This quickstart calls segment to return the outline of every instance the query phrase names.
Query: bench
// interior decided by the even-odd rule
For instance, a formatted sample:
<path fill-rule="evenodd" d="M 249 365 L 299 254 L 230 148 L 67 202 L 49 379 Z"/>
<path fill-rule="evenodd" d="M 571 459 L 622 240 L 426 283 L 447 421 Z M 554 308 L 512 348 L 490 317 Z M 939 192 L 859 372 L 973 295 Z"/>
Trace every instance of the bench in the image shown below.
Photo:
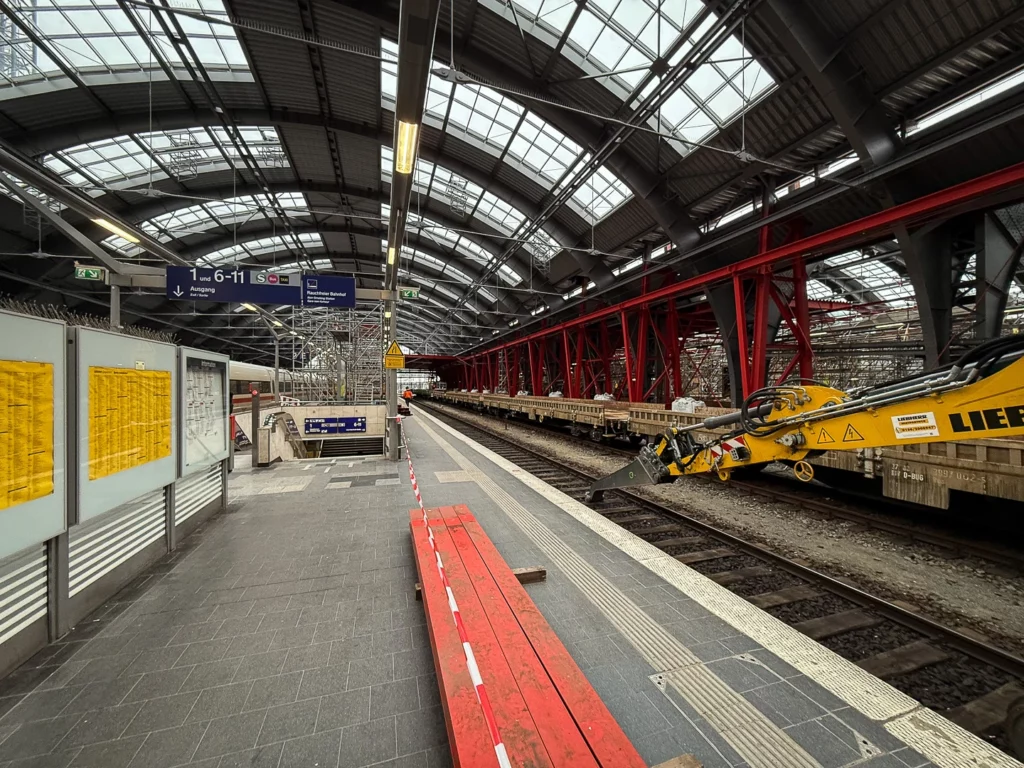
<path fill-rule="evenodd" d="M 427 510 L 428 520 L 483 680 L 500 735 L 513 766 L 590 767 L 640 768 L 646 765 L 466 505 Z M 463 768 L 479 768 L 498 765 L 491 737 L 467 669 L 465 654 L 449 607 L 446 591 L 440 580 L 420 509 L 410 511 L 412 536 L 423 601 L 454 765 Z"/>

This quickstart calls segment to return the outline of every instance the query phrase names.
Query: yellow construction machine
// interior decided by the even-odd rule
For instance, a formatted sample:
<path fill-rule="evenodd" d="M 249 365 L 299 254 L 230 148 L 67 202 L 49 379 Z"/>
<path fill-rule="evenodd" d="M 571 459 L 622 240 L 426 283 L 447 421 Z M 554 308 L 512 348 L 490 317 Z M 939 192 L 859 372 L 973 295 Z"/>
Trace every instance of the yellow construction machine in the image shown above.
<path fill-rule="evenodd" d="M 1024 337 L 1010 336 L 979 345 L 949 366 L 883 385 L 845 392 L 821 385 L 780 385 L 758 390 L 745 399 L 740 410 L 681 428 L 673 428 L 642 450 L 636 460 L 590 486 L 587 501 L 600 501 L 605 490 L 670 482 L 683 475 L 713 473 L 726 482 L 733 470 L 775 462 L 790 464 L 797 478 L 807 482 L 813 479 L 813 467 L 806 459 L 831 450 L 853 450 L 942 441 L 1019 436 L 1024 434 Z M 693 432 L 736 426 L 727 433 L 704 442 L 695 439 Z"/>

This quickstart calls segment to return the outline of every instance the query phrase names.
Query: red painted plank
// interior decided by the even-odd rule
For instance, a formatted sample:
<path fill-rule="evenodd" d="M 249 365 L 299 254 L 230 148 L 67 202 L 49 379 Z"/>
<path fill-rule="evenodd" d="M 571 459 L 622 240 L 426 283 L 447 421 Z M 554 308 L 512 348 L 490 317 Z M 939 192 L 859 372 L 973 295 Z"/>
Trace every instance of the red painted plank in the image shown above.
<path fill-rule="evenodd" d="M 517 685 L 513 674 L 474 589 L 466 567 L 458 553 L 452 538 L 453 529 L 462 528 L 457 516 L 445 508 L 444 513 L 447 525 L 440 529 L 432 529 L 450 583 L 492 706 L 499 731 L 513 766 L 528 766 L 532 768 L 554 768 L 540 736 L 534 719 Z"/>
<path fill-rule="evenodd" d="M 489 538 L 465 505 L 456 506 L 465 531 L 472 540 L 544 667 L 601 766 L 620 768 L 645 768 L 645 763 L 525 590 L 515 577 Z"/>
<path fill-rule="evenodd" d="M 410 511 L 412 539 L 435 666 L 437 674 L 453 763 L 456 768 L 497 767 L 498 763 L 473 685 L 466 667 L 464 652 L 448 608 L 447 596 L 436 570 L 435 559 L 428 541 L 420 510 L 415 509 Z M 436 517 L 437 510 L 430 510 L 431 516 Z"/>
<path fill-rule="evenodd" d="M 540 736 L 554 766 L 563 768 L 598 768 L 598 764 L 535 652 L 468 533 L 461 525 L 450 525 L 447 529 L 465 567 L 490 626 L 512 672 L 514 679 L 536 725 Z M 455 594 L 461 606 L 462 592 Z"/>

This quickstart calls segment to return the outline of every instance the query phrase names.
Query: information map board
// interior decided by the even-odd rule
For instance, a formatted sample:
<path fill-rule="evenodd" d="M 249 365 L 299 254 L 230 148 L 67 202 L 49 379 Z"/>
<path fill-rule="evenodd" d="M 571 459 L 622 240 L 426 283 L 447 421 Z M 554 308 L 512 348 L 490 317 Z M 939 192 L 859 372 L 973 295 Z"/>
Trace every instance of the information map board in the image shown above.
<path fill-rule="evenodd" d="M 319 417 L 317 418 L 305 418 L 305 435 L 323 435 L 357 433 L 366 433 L 366 417 Z"/>
<path fill-rule="evenodd" d="M 228 357 L 186 348 L 181 348 L 180 356 L 183 385 L 182 389 L 184 425 L 182 456 L 182 475 L 207 467 L 228 456 Z"/>
<path fill-rule="evenodd" d="M 171 455 L 172 384 L 170 371 L 153 371 L 91 366 L 88 379 L 89 437 L 89 481 L 97 480 Z"/>

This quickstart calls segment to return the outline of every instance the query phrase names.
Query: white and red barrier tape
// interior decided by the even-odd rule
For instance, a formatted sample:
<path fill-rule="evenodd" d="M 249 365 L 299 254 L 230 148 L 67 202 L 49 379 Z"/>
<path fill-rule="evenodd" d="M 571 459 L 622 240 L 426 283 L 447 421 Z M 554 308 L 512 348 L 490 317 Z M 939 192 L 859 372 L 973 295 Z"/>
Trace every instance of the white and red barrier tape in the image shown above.
<path fill-rule="evenodd" d="M 500 768 L 512 768 L 499 732 L 494 714 L 458 607 L 430 526 L 428 517 L 416 479 L 410 450 L 399 415 L 396 420 L 406 454 L 412 488 L 419 506 L 431 549 L 434 555 L 439 576 L 448 598 L 448 603 L 465 655 L 467 668 L 486 722 Z"/>

